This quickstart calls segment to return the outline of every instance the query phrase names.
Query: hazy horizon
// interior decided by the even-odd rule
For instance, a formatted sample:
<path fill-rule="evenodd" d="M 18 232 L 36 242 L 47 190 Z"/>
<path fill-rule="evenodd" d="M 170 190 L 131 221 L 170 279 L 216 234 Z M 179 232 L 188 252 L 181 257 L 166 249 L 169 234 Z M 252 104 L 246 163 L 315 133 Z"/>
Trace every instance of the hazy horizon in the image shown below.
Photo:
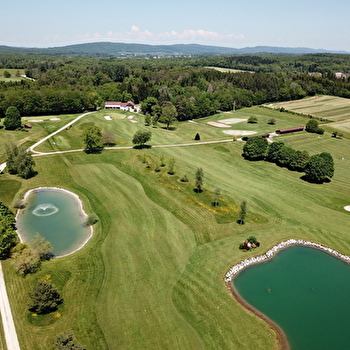
<path fill-rule="evenodd" d="M 44 48 L 105 41 L 112 42 L 157 45 L 196 44 L 237 48 L 265 46 L 320 49 L 338 51 L 350 51 L 350 36 L 344 36 L 349 26 L 347 15 L 350 11 L 350 3 L 342 0 L 327 1 L 305 0 L 297 0 L 292 3 L 282 3 L 276 0 L 268 0 L 264 2 L 253 0 L 247 2 L 223 0 L 219 3 L 205 0 L 200 1 L 196 0 L 189 1 L 179 0 L 173 3 L 154 1 L 145 2 L 138 0 L 131 0 L 126 4 L 110 0 L 102 0 L 97 3 L 87 4 L 80 0 L 63 0 L 59 2 L 50 2 L 39 0 L 29 2 L 19 1 L 4 2 L 2 6 L 2 19 L 0 23 L 0 44 L 15 47 Z"/>

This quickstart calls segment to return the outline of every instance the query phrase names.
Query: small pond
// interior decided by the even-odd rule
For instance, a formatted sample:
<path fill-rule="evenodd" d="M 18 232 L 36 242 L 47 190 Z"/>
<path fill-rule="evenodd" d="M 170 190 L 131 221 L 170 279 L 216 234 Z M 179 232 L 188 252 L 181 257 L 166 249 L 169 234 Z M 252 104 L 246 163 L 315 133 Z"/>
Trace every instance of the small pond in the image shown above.
<path fill-rule="evenodd" d="M 292 350 L 309 350 L 350 349 L 350 334 L 349 330 L 350 316 L 350 266 L 346 262 L 318 249 L 296 245 L 287 248 L 279 252 L 270 260 L 248 267 L 240 272 L 233 280 L 233 284 L 237 292 L 252 306 L 264 314 L 282 328 L 286 335 Z"/>
<path fill-rule="evenodd" d="M 36 236 L 37 232 L 52 244 L 54 256 L 60 256 L 70 254 L 84 245 L 91 236 L 91 228 L 84 225 L 87 217 L 83 210 L 81 202 L 78 196 L 69 191 L 57 188 L 43 187 L 28 192 L 25 198 L 26 204 L 26 208 L 19 211 L 17 218 L 17 228 L 22 241 L 29 242 Z"/>

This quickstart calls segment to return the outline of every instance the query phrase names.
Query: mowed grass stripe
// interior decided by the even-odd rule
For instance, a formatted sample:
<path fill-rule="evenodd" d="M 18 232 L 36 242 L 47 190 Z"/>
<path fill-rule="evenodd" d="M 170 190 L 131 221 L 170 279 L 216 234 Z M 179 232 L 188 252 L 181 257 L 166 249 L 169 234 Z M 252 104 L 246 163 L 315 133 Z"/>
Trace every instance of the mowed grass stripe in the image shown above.
<path fill-rule="evenodd" d="M 174 334 L 173 329 L 182 328 L 184 333 L 180 338 L 193 339 L 190 343 L 194 346 L 198 346 L 195 335 L 191 329 L 185 324 L 172 305 L 171 299 L 172 289 L 191 253 L 194 248 L 194 242 L 193 233 L 185 226 L 171 215 L 148 199 L 139 183 L 129 176 L 122 173 L 112 165 L 105 165 L 93 168 L 89 166 L 89 172 L 94 178 L 97 183 L 102 183 L 108 179 L 108 187 L 96 191 L 107 207 L 116 203 L 118 208 L 114 216 L 110 232 L 102 246 L 106 261 L 106 274 L 99 301 L 99 320 L 104 331 L 108 336 L 110 349 L 117 349 L 124 346 L 129 347 L 134 343 L 133 339 L 138 338 L 139 348 L 169 348 L 173 344 L 179 341 L 179 335 Z M 87 170 L 87 166 L 80 166 L 81 178 L 79 183 L 83 184 L 85 179 L 84 175 Z M 120 331 L 116 333 L 110 325 L 114 323 L 119 324 Z M 107 264 L 113 258 L 114 264 Z M 158 332 L 151 331 L 158 328 Z"/>

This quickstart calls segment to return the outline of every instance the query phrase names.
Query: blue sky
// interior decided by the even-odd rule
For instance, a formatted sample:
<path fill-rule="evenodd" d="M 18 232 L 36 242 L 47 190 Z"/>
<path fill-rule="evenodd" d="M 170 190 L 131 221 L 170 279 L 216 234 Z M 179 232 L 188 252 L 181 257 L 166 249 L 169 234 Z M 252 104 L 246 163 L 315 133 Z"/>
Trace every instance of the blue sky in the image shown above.
<path fill-rule="evenodd" d="M 91 2 L 79 0 L 62 0 L 58 1 L 42 0 L 12 0 L 3 2 L 1 6 L 0 35 L 0 45 L 35 47 L 51 47 L 78 43 L 102 41 L 157 44 L 196 43 L 208 45 L 222 46 L 238 48 L 263 45 L 287 47 L 304 47 L 350 51 L 350 23 L 349 19 L 350 9 L 350 0 L 293 0 L 246 0 L 242 1 L 232 0 L 211 1 L 185 0 L 170 1 L 148 0 L 130 0 L 126 1 L 114 0 L 102 0 Z"/>

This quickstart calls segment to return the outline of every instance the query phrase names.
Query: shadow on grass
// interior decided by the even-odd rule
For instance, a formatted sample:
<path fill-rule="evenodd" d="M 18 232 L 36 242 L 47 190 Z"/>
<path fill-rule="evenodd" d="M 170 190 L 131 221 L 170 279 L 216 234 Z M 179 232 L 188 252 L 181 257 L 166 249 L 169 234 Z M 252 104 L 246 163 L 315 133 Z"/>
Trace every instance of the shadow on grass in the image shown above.
<path fill-rule="evenodd" d="M 164 130 L 175 131 L 176 129 L 176 127 L 170 127 L 172 126 L 167 127 L 166 126 L 162 127 L 159 127 Z"/>
<path fill-rule="evenodd" d="M 304 175 L 300 177 L 300 179 L 306 182 L 307 182 L 314 184 L 318 184 L 329 183 L 332 181 L 328 178 L 322 180 L 318 180 L 312 179 L 305 175 Z"/>
<path fill-rule="evenodd" d="M 148 149 L 152 148 L 152 145 L 136 145 L 132 148 L 137 149 Z"/>
<path fill-rule="evenodd" d="M 104 147 L 95 147 L 91 148 L 86 148 L 84 151 L 85 153 L 90 154 L 99 154 L 103 151 Z"/>

